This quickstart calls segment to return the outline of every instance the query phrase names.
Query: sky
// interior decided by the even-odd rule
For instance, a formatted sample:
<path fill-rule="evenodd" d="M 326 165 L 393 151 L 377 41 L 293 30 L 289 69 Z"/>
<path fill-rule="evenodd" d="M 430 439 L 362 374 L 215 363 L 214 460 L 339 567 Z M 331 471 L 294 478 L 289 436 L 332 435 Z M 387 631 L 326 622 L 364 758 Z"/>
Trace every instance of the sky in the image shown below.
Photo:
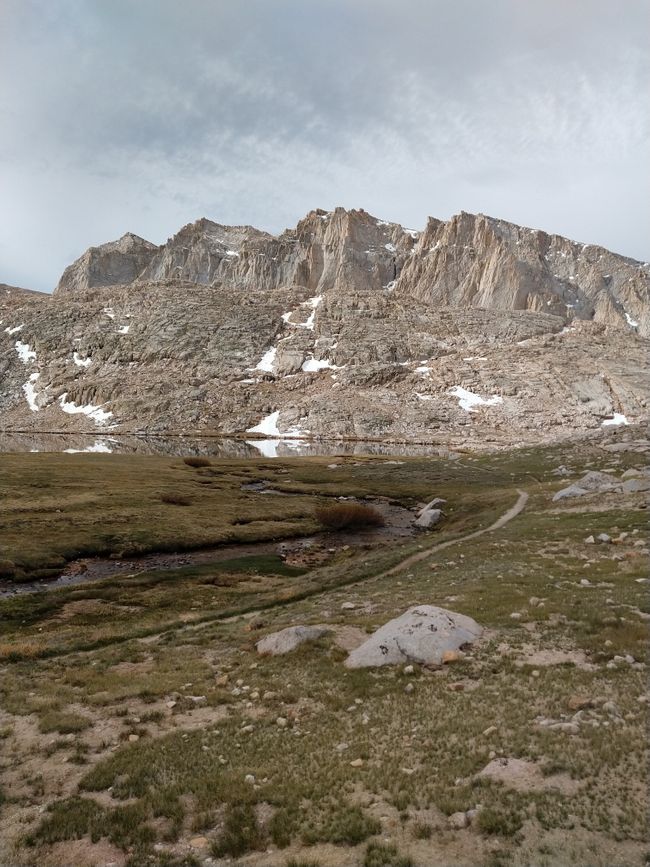
<path fill-rule="evenodd" d="M 185 224 L 203 216 L 225 224 L 250 224 L 275 233 L 291 227 L 312 208 L 358 207 L 411 228 L 423 228 L 428 214 L 445 220 L 460 210 L 483 213 L 604 247 L 646 261 L 650 258 L 650 0 L 194 0 L 0 0 L 0 282 L 48 291 L 54 287 L 63 269 L 87 248 L 132 232 L 160 244 Z"/>

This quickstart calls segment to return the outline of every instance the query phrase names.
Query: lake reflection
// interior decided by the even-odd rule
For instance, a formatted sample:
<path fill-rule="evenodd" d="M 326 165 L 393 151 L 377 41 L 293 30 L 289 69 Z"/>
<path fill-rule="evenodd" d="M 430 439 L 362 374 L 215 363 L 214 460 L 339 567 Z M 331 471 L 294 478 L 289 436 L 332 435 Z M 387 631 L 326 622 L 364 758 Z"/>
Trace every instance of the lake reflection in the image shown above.
<path fill-rule="evenodd" d="M 416 456 L 440 455 L 451 456 L 446 450 L 432 445 L 390 444 L 362 441 L 349 442 L 337 441 L 312 441 L 281 439 L 246 440 L 208 437 L 186 437 L 152 436 L 147 437 L 103 435 L 18 433 L 0 432 L 0 452 L 43 452 L 190 455 L 201 455 L 221 457 L 274 457 L 341 455 L 393 455 Z"/>

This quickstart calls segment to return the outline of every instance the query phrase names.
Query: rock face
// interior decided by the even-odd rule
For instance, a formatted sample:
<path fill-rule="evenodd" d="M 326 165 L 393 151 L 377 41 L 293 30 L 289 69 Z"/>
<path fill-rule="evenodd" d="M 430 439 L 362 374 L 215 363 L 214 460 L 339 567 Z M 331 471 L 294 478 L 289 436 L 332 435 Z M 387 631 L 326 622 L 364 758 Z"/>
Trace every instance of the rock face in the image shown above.
<path fill-rule="evenodd" d="M 257 652 L 262 655 L 282 655 L 290 652 L 306 642 L 315 640 L 327 634 L 329 630 L 324 627 L 298 625 L 286 628 L 263 638 L 256 645 Z"/>
<path fill-rule="evenodd" d="M 344 664 L 349 668 L 377 667 L 385 665 L 415 662 L 424 665 L 441 665 L 446 654 L 456 651 L 479 638 L 483 630 L 472 618 L 435 606 L 423 605 L 410 608 L 402 615 L 390 621 L 380 628 L 365 642 L 350 653 Z"/>
<path fill-rule="evenodd" d="M 153 244 L 131 233 L 127 233 L 118 240 L 95 247 L 91 247 L 78 259 L 65 270 L 55 290 L 58 294 L 97 287 L 120 285 L 132 283 L 148 265 L 158 248 Z"/>
<path fill-rule="evenodd" d="M 289 440 L 296 437 L 368 439 L 461 446 L 490 443 L 495 447 L 542 441 L 647 420 L 650 281 L 648 266 L 604 251 L 486 217 L 462 214 L 446 222 L 431 219 L 422 234 L 376 219 L 363 210 L 311 211 L 295 228 L 275 237 L 247 226 L 227 227 L 204 219 L 186 226 L 160 248 L 134 235 L 89 250 L 66 270 L 53 296 L 0 285 L 0 426 L 3 430 L 245 434 Z"/>

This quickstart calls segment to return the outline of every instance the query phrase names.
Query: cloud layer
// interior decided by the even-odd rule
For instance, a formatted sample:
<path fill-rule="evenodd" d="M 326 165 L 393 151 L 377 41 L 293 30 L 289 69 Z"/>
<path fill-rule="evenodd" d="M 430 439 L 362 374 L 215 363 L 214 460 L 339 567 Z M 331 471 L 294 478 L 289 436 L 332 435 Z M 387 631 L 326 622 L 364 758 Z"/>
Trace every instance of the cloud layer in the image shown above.
<path fill-rule="evenodd" d="M 4 0 L 0 10 L 0 110 L 4 120 L 0 148 L 0 281 L 50 290 L 64 267 L 87 247 L 132 231 L 159 243 L 185 223 L 204 215 L 224 223 L 250 223 L 273 232 L 294 224 L 311 207 L 357 206 L 416 228 L 431 214 L 443 219 L 460 210 L 479 211 L 595 243 L 641 259 L 650 258 L 650 208 L 647 142 L 650 138 L 648 4 L 643 0 L 627 0 L 622 6 L 600 0 L 371 0 L 183 0 Z"/>

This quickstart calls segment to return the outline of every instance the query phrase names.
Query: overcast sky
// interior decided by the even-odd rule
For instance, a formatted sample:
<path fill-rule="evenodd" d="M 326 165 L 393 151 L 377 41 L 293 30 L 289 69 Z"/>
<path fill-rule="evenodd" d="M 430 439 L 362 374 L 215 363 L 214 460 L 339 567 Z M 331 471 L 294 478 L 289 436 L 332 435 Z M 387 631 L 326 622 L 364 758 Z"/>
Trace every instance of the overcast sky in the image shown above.
<path fill-rule="evenodd" d="M 650 259 L 650 0 L 272 0 L 0 0 L 0 282 L 51 290 L 64 267 L 87 248 L 132 231 L 158 243 L 200 216 L 231 224 L 250 223 L 274 233 L 294 224 L 312 207 L 359 207 L 412 228 L 422 228 L 428 214 L 444 219 L 461 210 L 485 213 L 607 247 L 642 260 Z"/>

